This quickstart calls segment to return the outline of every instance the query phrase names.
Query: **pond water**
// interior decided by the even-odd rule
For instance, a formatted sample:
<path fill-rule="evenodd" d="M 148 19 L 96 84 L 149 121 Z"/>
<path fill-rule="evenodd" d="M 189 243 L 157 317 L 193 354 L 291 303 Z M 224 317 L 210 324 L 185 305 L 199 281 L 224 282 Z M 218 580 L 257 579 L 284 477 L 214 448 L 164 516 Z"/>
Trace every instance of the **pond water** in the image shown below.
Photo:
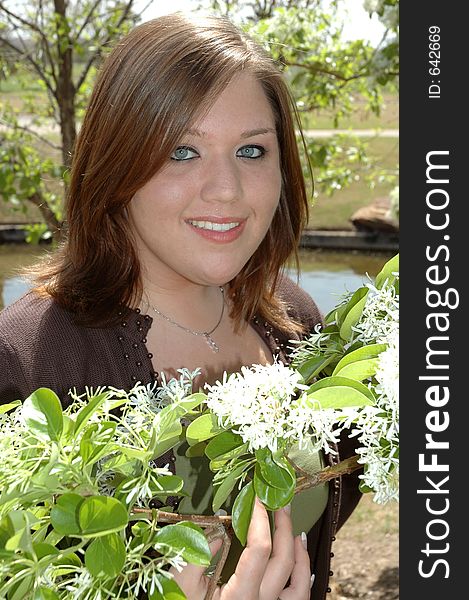
<path fill-rule="evenodd" d="M 371 278 L 372 281 L 384 264 L 393 255 L 384 253 L 372 254 L 360 252 L 346 251 L 337 252 L 320 250 L 300 250 L 300 263 L 301 269 L 299 283 L 314 299 L 324 314 L 333 308 L 339 301 L 341 296 L 348 291 L 353 291 Z M 22 279 L 18 272 L 20 268 L 33 264 L 43 253 L 48 251 L 48 247 L 20 245 L 0 245 L 0 308 L 11 303 L 22 295 L 29 287 L 28 283 Z M 288 274 L 296 281 L 296 273 L 290 270 Z"/>

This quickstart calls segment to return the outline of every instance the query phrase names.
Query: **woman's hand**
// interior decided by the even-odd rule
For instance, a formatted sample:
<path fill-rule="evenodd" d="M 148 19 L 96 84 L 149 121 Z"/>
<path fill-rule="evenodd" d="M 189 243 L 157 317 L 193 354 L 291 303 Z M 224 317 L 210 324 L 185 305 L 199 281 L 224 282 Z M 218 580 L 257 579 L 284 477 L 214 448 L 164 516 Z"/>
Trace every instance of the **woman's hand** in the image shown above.
<path fill-rule="evenodd" d="M 311 575 L 309 556 L 300 536 L 293 536 L 289 510 L 284 508 L 275 512 L 275 531 L 272 539 L 267 511 L 260 501 L 256 498 L 252 517 L 247 536 L 247 544 L 240 557 L 235 571 L 226 584 L 216 589 L 213 600 L 309 600 Z M 173 570 L 174 578 L 189 600 L 204 600 L 209 580 L 204 574 L 205 568 L 189 565 L 179 573 Z M 211 545 L 212 552 L 216 552 L 220 546 L 220 540 Z"/>

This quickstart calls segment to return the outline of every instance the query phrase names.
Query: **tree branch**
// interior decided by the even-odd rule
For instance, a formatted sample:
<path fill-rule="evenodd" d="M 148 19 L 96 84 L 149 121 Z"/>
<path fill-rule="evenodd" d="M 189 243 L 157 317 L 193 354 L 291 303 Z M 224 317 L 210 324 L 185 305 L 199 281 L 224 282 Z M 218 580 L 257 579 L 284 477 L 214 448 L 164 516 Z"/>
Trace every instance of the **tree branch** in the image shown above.
<path fill-rule="evenodd" d="M 55 144 L 35 130 L 28 128 L 30 127 L 20 125 L 17 123 L 9 123 L 2 120 L 0 124 L 11 129 L 18 129 L 27 133 L 33 136 L 53 149 L 59 151 L 61 150 L 61 146 Z"/>
<path fill-rule="evenodd" d="M 0 42 L 6 45 L 16 52 L 20 57 L 25 59 L 30 62 L 34 69 L 42 80 L 46 83 L 47 88 L 55 99 L 57 99 L 56 90 L 52 87 L 48 78 L 47 72 L 42 70 L 39 65 L 30 55 L 28 52 L 24 51 L 19 48 L 14 44 L 7 39 L 0 36 Z"/>
<path fill-rule="evenodd" d="M 191 521 L 203 527 L 212 527 L 221 524 L 225 526 L 231 526 L 232 520 L 231 516 L 225 515 L 212 515 L 181 514 L 162 511 L 156 509 L 136 507 L 132 509 L 133 513 L 146 515 L 149 518 L 153 518 L 156 512 L 156 520 L 159 521 L 169 523 L 178 523 L 184 521 Z"/>
<path fill-rule="evenodd" d="M 329 75 L 337 79 L 346 83 L 353 80 L 368 76 L 368 73 L 364 72 L 358 73 L 352 76 L 346 77 L 339 72 L 326 69 L 321 63 L 315 63 L 311 64 L 305 63 L 300 63 L 285 61 L 285 66 L 302 68 L 315 73 L 322 73 L 326 75 Z"/>
<path fill-rule="evenodd" d="M 358 463 L 359 456 L 355 455 L 342 461 L 333 466 L 325 468 L 315 474 L 297 478 L 297 485 L 295 490 L 295 494 L 311 487 L 315 487 L 335 478 L 336 478 L 353 472 L 364 466 Z"/>
<path fill-rule="evenodd" d="M 43 43 L 42 46 L 47 56 L 52 70 L 51 75 L 55 83 L 57 83 L 56 75 L 54 69 L 54 62 L 50 53 L 49 43 L 48 39 L 46 35 L 39 26 L 32 22 L 11 11 L 5 7 L 4 3 L 0 1 L 0 8 L 9 16 L 13 19 L 15 19 L 24 26 L 24 27 L 36 32 L 40 37 Z M 37 67 L 36 63 L 28 56 L 28 58 L 32 63 L 33 65 Z M 48 83 L 46 78 L 41 73 L 41 77 Z"/>
<path fill-rule="evenodd" d="M 101 0 L 95 0 L 95 2 L 91 7 L 82 24 L 73 39 L 73 42 L 76 43 L 78 42 L 81 35 L 84 30 L 89 23 L 95 11 L 101 2 Z"/>
<path fill-rule="evenodd" d="M 44 220 L 48 226 L 52 233 L 53 237 L 60 236 L 61 230 L 61 225 L 52 209 L 49 206 L 43 197 L 39 193 L 35 192 L 35 193 L 28 197 L 28 202 L 29 201 L 38 208 Z"/>
<path fill-rule="evenodd" d="M 87 63 L 83 69 L 76 85 L 76 90 L 78 91 L 84 82 L 91 67 L 102 54 L 102 47 L 110 42 L 112 38 L 108 35 L 106 38 L 99 42 L 98 46 L 96 50 L 91 56 Z M 127 18 L 129 13 L 133 6 L 134 0 L 129 0 L 116 26 L 118 28 Z"/>
<path fill-rule="evenodd" d="M 209 584 L 204 600 L 212 600 L 224 565 L 228 556 L 233 533 L 232 524 L 232 517 L 228 515 L 203 515 L 171 513 L 155 509 L 137 508 L 132 509 L 132 514 L 141 514 L 157 522 L 170 523 L 178 523 L 184 521 L 189 521 L 206 528 L 205 534 L 209 543 L 215 539 L 222 538 L 223 542 L 221 555 Z M 353 456 L 331 467 L 327 467 L 312 475 L 306 475 L 297 479 L 295 494 L 308 488 L 317 486 L 327 481 L 353 472 L 362 466 L 357 461 L 359 456 Z"/>

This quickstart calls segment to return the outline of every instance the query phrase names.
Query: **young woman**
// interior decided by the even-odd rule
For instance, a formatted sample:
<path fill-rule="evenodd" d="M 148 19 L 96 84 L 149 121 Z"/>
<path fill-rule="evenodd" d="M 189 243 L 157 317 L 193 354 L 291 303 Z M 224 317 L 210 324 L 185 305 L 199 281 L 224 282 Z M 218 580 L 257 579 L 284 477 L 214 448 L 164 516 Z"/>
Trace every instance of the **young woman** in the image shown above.
<path fill-rule="evenodd" d="M 225 19 L 174 14 L 155 19 L 134 29 L 111 52 L 100 71 L 74 150 L 63 244 L 37 270 L 34 289 L 0 314 L 0 402 L 23 398 L 42 385 L 54 389 L 66 406 L 69 389 L 109 385 L 129 389 L 138 381 L 146 383 L 175 375 L 178 368 L 201 368 L 198 387 L 244 365 L 271 363 L 276 358 L 288 364 L 288 342 L 307 334 L 322 319 L 313 300 L 281 272 L 296 250 L 309 210 L 295 135 L 294 106 L 281 74 L 267 53 Z M 307 552 L 299 536 L 293 536 L 289 511 L 277 511 L 275 534 L 271 543 L 265 509 L 257 503 L 247 545 L 228 584 L 217 591 L 219 599 L 303 600 L 324 598 L 329 588 L 331 545 L 336 531 L 352 511 L 359 497 L 356 475 L 345 477 L 318 491 L 305 509 L 310 515 Z M 190 600 L 203 599 L 207 582 L 201 570 L 190 566 L 175 576 Z M 343 443 L 339 455 L 321 460 L 336 461 L 352 453 Z M 314 573 L 314 585 L 310 594 L 310 573 Z"/>

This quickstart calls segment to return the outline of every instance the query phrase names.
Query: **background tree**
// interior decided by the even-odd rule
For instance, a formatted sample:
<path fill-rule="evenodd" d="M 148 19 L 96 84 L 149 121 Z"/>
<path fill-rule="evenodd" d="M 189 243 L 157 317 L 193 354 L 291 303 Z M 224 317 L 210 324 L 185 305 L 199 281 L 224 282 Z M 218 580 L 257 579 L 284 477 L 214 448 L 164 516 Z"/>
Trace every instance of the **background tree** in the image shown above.
<path fill-rule="evenodd" d="M 0 159 L 0 195 L 14 207 L 25 208 L 28 202 L 38 207 L 44 220 L 44 227 L 39 228 L 38 235 L 46 231 L 59 236 L 61 225 L 61 207 L 77 129 L 77 123 L 85 104 L 97 65 L 113 41 L 125 33 L 137 20 L 133 8 L 134 0 L 121 1 L 117 0 L 40 0 L 33 5 L 22 6 L 15 2 L 0 1 L 0 63 L 3 76 L 7 77 L 14 73 L 22 73 L 35 80 L 39 89 L 45 91 L 46 101 L 40 103 L 38 91 L 24 95 L 23 105 L 19 107 L 3 106 Z M 59 152 L 59 158 L 44 157 L 45 147 Z M 58 137 L 48 131 L 54 123 L 58 126 Z"/>
<path fill-rule="evenodd" d="M 39 0 L 34 8 L 21 10 L 16 1 L 0 0 L 0 67 L 4 77 L 11 77 L 13 73 L 29 73 L 29 82 L 36 81 L 36 91 L 25 95 L 21 107 L 4 106 L 0 134 L 0 194 L 9 206 L 21 210 L 32 204 L 39 208 L 44 224 L 34 230 L 36 239 L 45 233 L 60 236 L 62 202 L 76 132 L 97 67 L 103 55 L 139 18 L 134 11 L 134 0 Z M 365 0 L 363 7 L 370 15 L 377 14 L 385 26 L 383 37 L 377 48 L 363 40 L 344 40 L 338 12 L 342 0 L 205 0 L 200 6 L 229 16 L 265 45 L 283 70 L 291 85 L 306 135 L 305 176 L 310 177 L 308 162 L 312 162 L 316 189 L 329 195 L 362 177 L 372 182 L 395 178 L 398 172 L 384 170 L 370 160 L 366 151 L 367 143 L 360 139 L 340 136 L 316 139 L 308 133 L 314 113 L 328 111 L 336 128 L 353 113 L 357 98 L 365 99 L 368 108 L 376 114 L 380 114 L 384 90 L 396 90 L 399 67 L 398 36 L 398 0 Z M 56 133 L 50 133 L 50 123 L 57 123 Z"/>

